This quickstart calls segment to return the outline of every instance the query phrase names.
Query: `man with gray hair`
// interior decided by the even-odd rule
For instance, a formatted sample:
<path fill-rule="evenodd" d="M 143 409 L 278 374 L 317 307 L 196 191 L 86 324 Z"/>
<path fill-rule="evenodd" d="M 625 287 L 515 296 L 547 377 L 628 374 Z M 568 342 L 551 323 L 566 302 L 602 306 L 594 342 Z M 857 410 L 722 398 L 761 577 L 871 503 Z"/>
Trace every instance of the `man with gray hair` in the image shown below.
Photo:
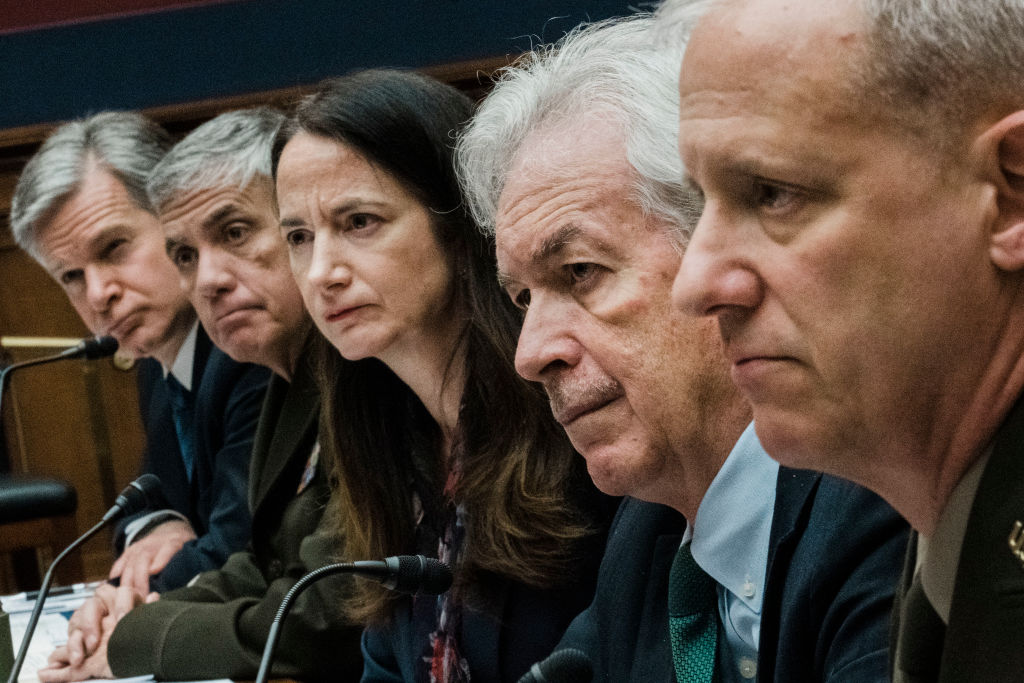
<path fill-rule="evenodd" d="M 714 3 L 695 27 L 682 67 L 679 151 L 707 204 L 680 269 L 675 292 L 679 306 L 694 314 L 716 316 L 733 379 L 752 403 L 758 433 L 771 455 L 786 465 L 821 469 L 863 483 L 890 502 L 916 529 L 907 558 L 894 654 L 896 681 L 1024 681 L 1024 600 L 1024 295 L 1024 4 L 1017 0 L 835 0 L 725 0 Z M 664 10 L 667 22 L 690 4 L 675 1 Z"/>
<path fill-rule="evenodd" d="M 190 585 L 140 605 L 121 589 L 103 587 L 71 620 L 69 645 L 57 651 L 39 677 L 46 683 L 104 675 L 130 676 L 151 673 L 162 679 L 185 680 L 216 678 L 254 679 L 266 636 L 281 600 L 303 574 L 334 560 L 341 544 L 338 521 L 325 512 L 330 496 L 327 463 L 321 462 L 317 434 L 320 401 L 307 354 L 316 336 L 290 269 L 287 246 L 279 228 L 270 164 L 272 140 L 285 117 L 273 109 L 261 108 L 225 113 L 198 127 L 171 150 L 148 176 L 148 196 L 163 225 L 166 249 L 203 324 L 217 345 L 237 360 L 261 364 L 274 371 L 257 430 L 249 495 L 253 520 L 250 549 L 232 555 L 220 570 L 202 574 Z M 344 579 L 318 582 L 299 597 L 283 626 L 272 675 L 307 680 L 355 680 L 362 670 L 358 628 L 346 623 L 332 606 L 344 599 Z"/>
<path fill-rule="evenodd" d="M 585 651 L 600 681 L 885 681 L 889 611 L 907 529 L 892 509 L 872 493 L 836 478 L 779 467 L 762 449 L 749 423 L 749 409 L 729 380 L 713 321 L 684 315 L 671 307 L 670 289 L 701 200 L 682 180 L 683 168 L 674 148 L 678 115 L 677 79 L 682 50 L 654 44 L 649 15 L 577 29 L 555 46 L 539 49 L 503 74 L 458 143 L 459 171 L 478 222 L 495 231 L 499 276 L 510 297 L 523 308 L 524 320 L 516 356 L 517 371 L 545 387 L 555 414 L 584 458 L 595 483 L 608 494 L 626 495 L 610 535 L 593 604 L 573 622 L 560 645 Z"/>
<path fill-rule="evenodd" d="M 142 469 L 159 476 L 168 509 L 133 518 L 116 537 L 126 547 L 109 574 L 140 594 L 184 585 L 197 573 L 220 566 L 230 553 L 246 546 L 250 520 L 244 499 L 253 434 L 268 375 L 263 369 L 234 362 L 211 345 L 179 285 L 176 270 L 163 252 L 162 230 L 145 193 L 145 178 L 171 145 L 169 137 L 159 126 L 136 113 L 109 112 L 63 125 L 47 139 L 20 176 L 12 201 L 11 222 L 15 240 L 53 276 L 92 333 L 114 335 L 122 349 L 140 357 L 139 392 L 148 443 Z"/>

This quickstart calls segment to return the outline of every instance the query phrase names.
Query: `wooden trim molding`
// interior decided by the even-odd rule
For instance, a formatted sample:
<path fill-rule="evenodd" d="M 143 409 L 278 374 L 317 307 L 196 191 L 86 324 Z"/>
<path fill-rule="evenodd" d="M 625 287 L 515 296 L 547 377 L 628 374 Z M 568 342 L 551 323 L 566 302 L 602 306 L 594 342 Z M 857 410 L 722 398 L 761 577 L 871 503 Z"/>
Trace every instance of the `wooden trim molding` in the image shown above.
<path fill-rule="evenodd" d="M 205 100 L 161 106 L 142 110 L 145 115 L 162 124 L 183 124 L 185 130 L 190 129 L 204 121 L 226 111 L 253 106 L 270 105 L 287 108 L 303 96 L 313 91 L 317 84 L 311 83 L 305 85 Z M 483 94 L 489 88 L 491 76 L 499 69 L 509 64 L 515 57 L 501 56 L 424 68 L 419 71 L 460 88 L 472 94 Z M 57 127 L 64 122 L 51 122 L 0 130 L 0 155 L 7 148 L 36 147 Z M 6 205 L 10 202 L 0 176 L 0 200 Z M 17 156 L 31 156 L 31 152 Z"/>

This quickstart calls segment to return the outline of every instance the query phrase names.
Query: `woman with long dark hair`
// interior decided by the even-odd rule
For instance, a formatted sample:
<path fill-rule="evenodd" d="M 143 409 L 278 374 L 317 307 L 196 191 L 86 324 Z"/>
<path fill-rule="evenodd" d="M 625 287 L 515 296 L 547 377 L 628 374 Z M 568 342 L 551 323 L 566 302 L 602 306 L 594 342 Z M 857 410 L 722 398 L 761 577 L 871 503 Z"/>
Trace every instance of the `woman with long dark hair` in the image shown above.
<path fill-rule="evenodd" d="M 323 396 L 323 444 L 334 456 L 346 556 L 352 560 L 418 552 L 448 561 L 456 572 L 454 589 L 439 597 L 402 598 L 366 581 L 342 608 L 370 625 L 364 636 L 365 680 L 445 681 L 516 680 L 531 664 L 549 653 L 574 615 L 589 603 L 607 518 L 580 459 L 553 418 L 542 390 L 517 376 L 513 363 L 521 316 L 497 283 L 493 240 L 479 232 L 463 204 L 452 160 L 455 133 L 472 116 L 472 102 L 453 88 L 417 74 L 372 70 L 328 82 L 298 107 L 277 138 L 274 159 L 282 228 L 290 247 L 293 272 L 312 317 L 331 344 L 321 355 L 320 383 Z"/>

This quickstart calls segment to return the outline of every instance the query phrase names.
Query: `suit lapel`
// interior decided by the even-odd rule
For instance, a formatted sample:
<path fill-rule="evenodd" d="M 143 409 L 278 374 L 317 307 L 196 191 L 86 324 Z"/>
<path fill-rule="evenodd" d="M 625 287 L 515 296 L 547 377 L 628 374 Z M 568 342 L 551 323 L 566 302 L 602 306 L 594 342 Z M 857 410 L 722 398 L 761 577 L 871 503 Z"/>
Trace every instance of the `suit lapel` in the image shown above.
<path fill-rule="evenodd" d="M 758 665 L 759 679 L 766 682 L 773 681 L 777 658 L 776 649 L 782 645 L 779 640 L 784 587 L 791 558 L 805 523 L 806 511 L 821 478 L 821 474 L 816 472 L 779 467 L 769 547 L 758 653 Z"/>
<path fill-rule="evenodd" d="M 213 344 L 201 324 L 198 324 L 194 352 L 192 370 L 192 382 L 190 392 L 195 398 L 196 413 L 194 423 L 197 427 L 194 437 L 194 446 L 192 456 L 192 476 L 189 481 L 190 495 L 190 508 L 193 518 L 199 518 L 198 506 L 200 502 L 199 482 L 201 477 L 200 469 L 209 467 L 203 455 L 206 448 L 207 433 L 198 429 L 198 425 L 207 423 L 205 417 L 199 415 L 199 407 L 204 404 L 199 401 L 199 397 L 205 390 L 201 383 L 213 348 Z M 188 477 L 184 473 L 183 464 L 183 476 Z"/>
<path fill-rule="evenodd" d="M 213 347 L 212 342 L 200 323 L 197 329 L 194 357 L 192 371 L 192 386 L 191 391 L 196 394 L 199 393 L 205 368 Z"/>
<path fill-rule="evenodd" d="M 916 566 L 916 555 L 918 539 L 917 531 L 911 531 L 909 537 L 900 580 L 894 596 L 893 607 L 890 619 L 889 642 L 889 666 L 890 674 L 896 676 L 897 647 L 903 603 L 903 599 L 911 585 Z"/>
<path fill-rule="evenodd" d="M 291 384 L 275 375 L 272 379 L 262 415 L 274 415 L 277 419 L 271 424 L 265 424 L 262 416 L 254 448 L 261 449 L 266 445 L 259 467 L 259 471 L 253 471 L 253 476 L 257 478 L 251 503 L 254 517 L 268 494 L 276 485 L 282 473 L 295 457 L 309 458 L 309 453 L 298 454 L 295 450 L 302 446 L 303 438 L 313 426 L 318 418 L 318 396 L 311 374 L 304 370 L 304 364 L 300 362 L 300 368 Z"/>

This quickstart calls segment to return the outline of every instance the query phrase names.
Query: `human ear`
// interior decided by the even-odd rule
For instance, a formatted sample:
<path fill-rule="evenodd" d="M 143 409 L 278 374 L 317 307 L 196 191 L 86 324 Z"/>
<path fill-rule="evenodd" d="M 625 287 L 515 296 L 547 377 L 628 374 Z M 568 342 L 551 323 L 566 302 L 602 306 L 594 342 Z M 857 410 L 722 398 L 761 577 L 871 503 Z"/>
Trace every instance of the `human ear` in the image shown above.
<path fill-rule="evenodd" d="M 1011 272 L 1024 269 L 1024 111 L 1017 111 L 1004 118 L 988 129 L 985 134 L 996 147 L 996 156 L 998 163 L 998 178 L 996 183 L 998 212 L 991 236 L 990 255 L 994 264 L 1000 269 Z"/>

